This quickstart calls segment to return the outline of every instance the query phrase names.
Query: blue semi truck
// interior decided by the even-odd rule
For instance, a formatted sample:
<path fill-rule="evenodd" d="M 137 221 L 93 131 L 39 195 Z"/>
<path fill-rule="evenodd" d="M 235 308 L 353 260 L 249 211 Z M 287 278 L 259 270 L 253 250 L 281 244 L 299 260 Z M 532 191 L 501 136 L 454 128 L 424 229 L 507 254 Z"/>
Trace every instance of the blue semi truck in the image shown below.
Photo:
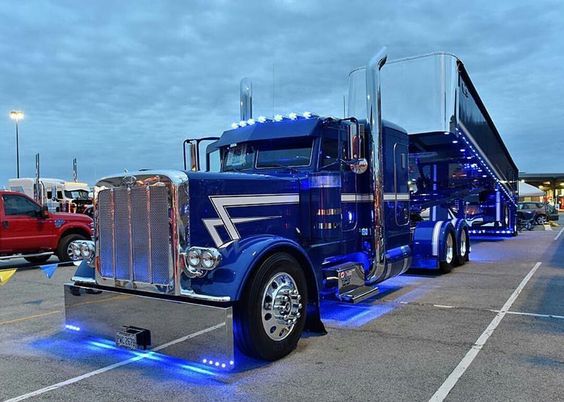
<path fill-rule="evenodd" d="M 66 329 L 87 335 L 114 339 L 118 346 L 164 352 L 219 369 L 233 368 L 237 351 L 259 359 L 275 360 L 293 351 L 304 329 L 324 332 L 319 305 L 325 298 L 356 304 L 378 293 L 378 283 L 417 267 L 447 272 L 470 259 L 470 234 L 516 235 L 515 209 L 517 170 L 460 60 L 449 54 L 441 53 L 389 62 L 384 48 L 362 68 L 353 71 L 349 77 L 349 118 L 323 117 L 310 113 L 254 117 L 252 113 L 252 85 L 247 79 L 241 82 L 241 119 L 219 137 L 189 139 L 184 142 L 184 170 L 144 170 L 102 178 L 95 187 L 95 241 L 72 243 L 76 262 L 82 261 L 71 282 L 65 285 Z"/>

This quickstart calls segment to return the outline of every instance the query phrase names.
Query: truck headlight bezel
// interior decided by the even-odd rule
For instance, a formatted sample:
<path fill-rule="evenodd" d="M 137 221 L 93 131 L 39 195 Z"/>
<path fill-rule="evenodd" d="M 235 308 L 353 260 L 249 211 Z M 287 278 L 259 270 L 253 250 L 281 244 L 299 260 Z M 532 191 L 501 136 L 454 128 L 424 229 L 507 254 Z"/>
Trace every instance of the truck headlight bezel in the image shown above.
<path fill-rule="evenodd" d="M 200 278 L 206 275 L 210 271 L 214 270 L 219 264 L 221 260 L 221 254 L 216 248 L 196 247 L 191 247 L 182 253 L 184 260 L 184 271 L 187 276 L 191 278 Z"/>

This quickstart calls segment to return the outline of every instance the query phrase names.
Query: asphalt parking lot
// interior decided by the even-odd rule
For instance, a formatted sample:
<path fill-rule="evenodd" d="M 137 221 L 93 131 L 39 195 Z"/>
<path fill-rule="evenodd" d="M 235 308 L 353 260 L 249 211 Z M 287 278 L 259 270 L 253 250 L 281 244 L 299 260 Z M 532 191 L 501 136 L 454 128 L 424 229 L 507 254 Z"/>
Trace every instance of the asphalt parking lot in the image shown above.
<path fill-rule="evenodd" d="M 142 359 L 125 364 L 133 356 L 130 352 L 78 340 L 72 334 L 62 331 L 63 307 L 62 284 L 72 276 L 73 267 L 60 268 L 49 281 L 38 269 L 21 269 L 0 291 L 0 399 L 75 400 L 291 400 L 390 400 L 423 401 L 449 390 L 446 400 L 564 400 L 564 229 L 556 228 L 552 231 L 523 232 L 516 238 L 474 241 L 470 262 L 446 275 L 438 276 L 421 273 L 410 273 L 383 283 L 378 298 L 356 305 L 324 304 L 323 315 L 328 331 L 326 336 L 306 335 L 299 343 L 298 350 L 280 361 L 266 364 L 251 362 L 235 372 L 224 374 L 196 370 L 171 359 Z"/>

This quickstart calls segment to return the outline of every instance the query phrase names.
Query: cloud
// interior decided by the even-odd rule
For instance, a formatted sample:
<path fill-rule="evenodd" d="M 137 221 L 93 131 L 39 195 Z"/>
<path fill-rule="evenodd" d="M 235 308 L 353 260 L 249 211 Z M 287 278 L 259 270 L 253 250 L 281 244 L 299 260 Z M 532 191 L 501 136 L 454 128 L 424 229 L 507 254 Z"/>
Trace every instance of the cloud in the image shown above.
<path fill-rule="evenodd" d="M 181 168 L 181 141 L 188 136 L 218 135 L 238 118 L 238 82 L 244 75 L 252 78 L 254 84 L 255 112 L 261 114 L 309 110 L 320 114 L 341 116 L 347 73 L 356 66 L 363 65 L 382 44 L 388 45 L 391 59 L 445 49 L 462 57 L 487 107 L 521 171 L 564 170 L 564 166 L 556 164 L 563 148 L 561 129 L 564 118 L 564 102 L 558 89 L 564 76 L 563 5 L 559 1 L 529 2 L 451 2 L 427 1 L 371 2 L 355 1 L 301 2 L 299 1 L 219 2 L 85 2 L 34 1 L 0 5 L 0 155 L 0 187 L 15 173 L 14 126 L 7 116 L 10 109 L 24 109 L 27 118 L 21 123 L 21 167 L 23 175 L 34 175 L 34 154 L 40 151 L 44 175 L 70 178 L 73 156 L 79 159 L 79 177 L 92 183 L 99 177 L 127 168 L 150 167 Z M 530 153 L 531 147 L 539 148 L 539 152 Z"/>

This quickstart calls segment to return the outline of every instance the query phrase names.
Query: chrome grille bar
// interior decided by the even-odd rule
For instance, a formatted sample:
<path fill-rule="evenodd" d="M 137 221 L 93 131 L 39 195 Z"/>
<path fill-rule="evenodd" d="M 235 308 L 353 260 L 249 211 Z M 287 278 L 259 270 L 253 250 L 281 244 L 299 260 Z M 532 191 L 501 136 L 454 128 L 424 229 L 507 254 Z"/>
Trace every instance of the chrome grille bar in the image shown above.
<path fill-rule="evenodd" d="M 101 190 L 98 195 L 98 211 L 100 274 L 104 279 L 114 279 L 120 282 L 149 284 L 163 286 L 170 285 L 172 278 L 172 262 L 170 236 L 169 197 L 168 189 L 164 186 L 155 185 L 126 188 L 120 187 Z"/>

